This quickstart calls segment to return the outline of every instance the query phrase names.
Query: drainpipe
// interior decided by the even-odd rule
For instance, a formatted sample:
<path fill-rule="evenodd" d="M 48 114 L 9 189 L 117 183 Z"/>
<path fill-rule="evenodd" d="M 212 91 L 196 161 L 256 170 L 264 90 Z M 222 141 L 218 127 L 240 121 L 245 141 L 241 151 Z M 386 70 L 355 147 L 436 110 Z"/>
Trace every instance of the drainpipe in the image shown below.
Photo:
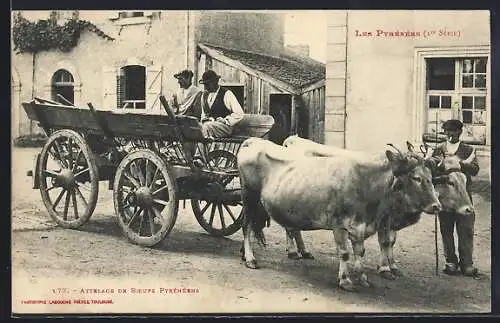
<path fill-rule="evenodd" d="M 347 131 L 346 127 L 347 123 L 347 84 L 348 80 L 347 76 L 348 60 L 348 34 L 349 36 L 348 27 L 348 18 L 349 12 L 347 9 L 346 14 L 346 34 L 345 55 L 345 73 L 346 73 L 345 77 L 345 81 L 344 83 L 345 89 L 344 93 L 345 97 L 344 116 L 344 127 L 343 144 L 343 148 L 346 149 L 346 139 Z"/>

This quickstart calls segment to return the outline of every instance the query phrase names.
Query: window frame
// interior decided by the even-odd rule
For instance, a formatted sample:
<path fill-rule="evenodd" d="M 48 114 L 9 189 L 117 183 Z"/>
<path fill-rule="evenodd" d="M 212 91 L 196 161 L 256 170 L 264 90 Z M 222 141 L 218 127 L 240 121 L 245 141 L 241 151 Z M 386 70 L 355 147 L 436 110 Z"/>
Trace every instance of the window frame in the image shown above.
<path fill-rule="evenodd" d="M 55 101 L 59 102 L 60 99 L 56 96 L 62 93 L 58 93 L 57 89 L 66 88 L 71 88 L 72 92 L 72 100 L 63 96 L 67 100 L 73 104 L 75 104 L 75 91 L 76 85 L 75 78 L 71 72 L 64 68 L 58 68 L 52 75 L 50 86 L 51 86 L 51 98 Z M 71 81 L 64 81 L 54 80 L 54 78 L 59 72 L 63 80 L 65 75 L 69 76 Z M 60 102 L 65 104 L 68 102 Z"/>
<path fill-rule="evenodd" d="M 117 106 L 117 109 L 122 110 L 126 110 L 130 109 L 140 111 L 145 111 L 147 108 L 146 101 L 147 91 L 146 87 L 147 77 L 147 66 L 140 64 L 130 64 L 122 66 L 118 69 L 118 78 L 121 83 L 121 73 L 123 69 L 125 75 L 127 67 L 136 66 L 142 67 L 144 71 L 144 100 L 131 99 L 127 99 L 126 92 L 123 98 L 120 98 L 121 92 L 122 91 L 118 91 L 118 88 L 125 87 L 127 86 L 127 79 L 125 76 L 125 84 L 117 85 L 117 101 L 121 102 L 121 106 Z M 143 104 L 145 108 L 139 108 L 138 105 Z"/>
<path fill-rule="evenodd" d="M 475 58 L 483 57 L 487 59 L 486 72 L 486 87 L 484 91 L 486 94 L 485 106 L 486 118 L 486 143 L 477 146 L 491 146 L 491 47 L 488 45 L 478 45 L 476 46 L 461 46 L 453 47 L 431 48 L 426 47 L 416 48 L 414 54 L 414 91 L 412 115 L 413 119 L 411 135 L 412 140 L 417 143 L 421 143 L 422 139 L 422 135 L 427 129 L 426 114 L 427 116 L 427 89 L 426 84 L 427 80 L 426 65 L 426 59 L 433 58 L 454 58 L 458 59 Z M 462 91 L 462 95 L 469 91 Z"/>

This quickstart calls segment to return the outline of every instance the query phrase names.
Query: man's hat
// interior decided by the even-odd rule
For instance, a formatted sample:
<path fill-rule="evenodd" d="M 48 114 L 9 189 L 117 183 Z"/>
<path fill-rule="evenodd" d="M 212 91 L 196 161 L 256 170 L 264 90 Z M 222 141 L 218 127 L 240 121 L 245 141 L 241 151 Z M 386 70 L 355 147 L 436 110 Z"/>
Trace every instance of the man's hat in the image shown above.
<path fill-rule="evenodd" d="M 445 130 L 461 130 L 463 126 L 462 122 L 459 120 L 455 119 L 451 119 L 446 121 L 442 124 L 442 128 Z"/>
<path fill-rule="evenodd" d="M 187 70 L 187 69 L 175 74 L 174 73 L 174 78 L 186 78 L 188 79 L 193 77 L 193 72 L 191 70 Z"/>
<path fill-rule="evenodd" d="M 203 73 L 202 78 L 199 82 L 203 84 L 211 81 L 215 81 L 219 79 L 220 77 L 220 76 L 216 74 L 213 70 L 208 70 Z"/>

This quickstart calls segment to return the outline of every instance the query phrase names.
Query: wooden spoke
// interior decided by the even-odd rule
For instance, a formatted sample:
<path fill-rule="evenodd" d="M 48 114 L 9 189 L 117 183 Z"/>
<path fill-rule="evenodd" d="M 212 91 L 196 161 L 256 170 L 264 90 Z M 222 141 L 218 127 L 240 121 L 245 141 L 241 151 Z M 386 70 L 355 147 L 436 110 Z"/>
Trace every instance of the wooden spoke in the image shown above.
<path fill-rule="evenodd" d="M 61 154 L 61 148 L 57 140 L 54 141 L 54 142 L 56 150 L 58 156 L 60 161 L 64 167 L 65 168 L 69 168 L 66 162 L 66 161 Z"/>
<path fill-rule="evenodd" d="M 155 233 L 153 232 L 155 231 L 154 226 L 154 221 L 153 216 L 152 216 L 150 211 L 148 210 L 146 210 L 148 216 L 148 220 L 150 228 L 151 235 L 152 237 Z"/>
<path fill-rule="evenodd" d="M 67 141 L 68 155 L 68 163 L 69 163 L 68 167 L 69 169 L 73 169 L 73 158 L 72 139 L 70 136 Z"/>
<path fill-rule="evenodd" d="M 44 170 L 43 169 L 43 173 L 45 173 L 45 175 L 52 175 L 48 177 L 58 176 L 59 174 L 57 172 L 50 170 L 46 170 L 48 169 Z"/>
<path fill-rule="evenodd" d="M 137 180 L 130 174 L 124 171 L 123 174 L 136 188 L 139 188 L 141 186 L 139 182 L 137 182 Z"/>
<path fill-rule="evenodd" d="M 67 191 L 66 198 L 65 202 L 64 209 L 63 217 L 64 221 L 67 221 L 68 208 L 69 208 L 70 200 L 71 196 L 69 191 Z"/>
<path fill-rule="evenodd" d="M 161 187 L 154 191 L 152 194 L 154 196 L 160 192 L 161 191 L 169 187 L 167 186 L 169 185 L 165 185 Z"/>
<path fill-rule="evenodd" d="M 152 188 L 154 185 L 156 181 L 157 175 L 159 171 L 159 168 L 157 167 L 151 182 L 149 188 Z"/>
<path fill-rule="evenodd" d="M 224 230 L 226 227 L 224 217 L 224 213 L 222 207 L 222 205 L 220 204 L 218 204 L 219 215 L 222 227 Z"/>
<path fill-rule="evenodd" d="M 205 212 L 211 204 L 212 203 L 208 203 L 208 201 L 206 204 L 200 212 L 202 214 L 206 213 Z"/>
<path fill-rule="evenodd" d="M 149 164 L 149 160 L 147 159 L 146 158 L 145 165 L 145 174 L 146 172 L 145 181 L 145 186 L 148 187 L 149 187 L 149 184 L 147 183 L 151 183 L 149 181 L 149 166 L 148 168 Z"/>
<path fill-rule="evenodd" d="M 86 209 L 87 207 L 87 202 L 85 198 L 78 187 L 75 187 L 75 191 L 80 198 L 83 202 L 85 206 Z"/>
<path fill-rule="evenodd" d="M 75 174 L 74 177 L 77 177 L 83 174 L 84 173 L 89 171 L 89 168 L 86 168 L 82 170 Z"/>
<path fill-rule="evenodd" d="M 48 192 L 53 189 L 58 188 L 58 186 L 51 186 L 50 188 L 46 188 L 45 191 Z"/>
<path fill-rule="evenodd" d="M 143 172 L 142 174 L 142 169 L 138 166 L 136 165 L 138 165 L 137 161 L 134 161 L 133 163 L 135 166 L 137 174 L 139 178 L 140 186 L 144 186 L 145 184 L 145 180 Z"/>
<path fill-rule="evenodd" d="M 153 199 L 154 202 L 158 204 L 165 205 L 163 206 L 168 206 L 168 202 L 160 199 Z"/>
<path fill-rule="evenodd" d="M 235 223 L 236 221 L 236 219 L 232 211 L 231 210 L 227 205 L 223 204 L 222 204 L 223 206 L 229 214 L 231 218 L 232 218 Z"/>
<path fill-rule="evenodd" d="M 82 152 L 83 153 L 81 149 L 80 149 L 77 155 L 73 165 L 72 172 L 74 173 L 76 170 L 78 166 L 78 163 L 81 157 Z"/>
<path fill-rule="evenodd" d="M 75 218 L 78 219 L 79 217 L 77 203 L 75 190 L 73 190 L 71 191 L 72 201 L 74 212 Z"/>
<path fill-rule="evenodd" d="M 215 216 L 216 205 L 214 204 L 212 204 L 211 214 L 210 216 L 209 223 L 211 227 L 213 225 L 213 221 Z"/>
<path fill-rule="evenodd" d="M 142 209 L 140 207 L 137 211 L 136 209 L 133 215 L 127 224 L 128 227 L 130 227 L 130 226 L 137 216 L 141 213 Z"/>
<path fill-rule="evenodd" d="M 140 215 L 142 212 L 142 216 L 140 216 L 140 223 L 138 232 L 139 236 L 141 236 L 142 228 L 145 217 L 144 214 L 145 211 L 143 210 L 141 210 Z"/>
<path fill-rule="evenodd" d="M 55 210 L 58 204 L 66 191 L 67 190 L 63 188 L 63 189 L 60 193 L 53 205 L 53 210 Z"/>

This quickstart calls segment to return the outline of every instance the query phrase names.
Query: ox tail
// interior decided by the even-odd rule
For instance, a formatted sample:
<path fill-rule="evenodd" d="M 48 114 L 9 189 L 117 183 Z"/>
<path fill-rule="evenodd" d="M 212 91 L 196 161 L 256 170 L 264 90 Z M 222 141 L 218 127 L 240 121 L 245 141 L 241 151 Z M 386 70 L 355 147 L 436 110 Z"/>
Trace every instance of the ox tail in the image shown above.
<path fill-rule="evenodd" d="M 258 210 L 256 210 L 255 214 L 256 216 L 252 219 L 251 224 L 253 232 L 254 230 L 256 240 L 258 243 L 265 247 L 267 245 L 266 240 L 263 229 L 270 226 L 270 221 L 271 219 L 269 215 L 260 202 L 259 204 L 258 202 Z"/>

